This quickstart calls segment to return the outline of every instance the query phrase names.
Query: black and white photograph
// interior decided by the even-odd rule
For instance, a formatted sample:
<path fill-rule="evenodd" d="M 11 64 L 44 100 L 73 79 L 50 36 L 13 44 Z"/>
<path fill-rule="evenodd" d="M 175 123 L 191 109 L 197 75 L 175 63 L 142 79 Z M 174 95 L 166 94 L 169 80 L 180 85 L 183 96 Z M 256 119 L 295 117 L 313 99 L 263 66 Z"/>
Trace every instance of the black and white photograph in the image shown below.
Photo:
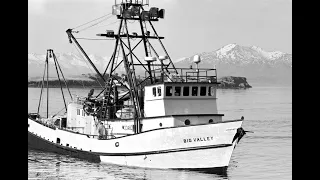
<path fill-rule="evenodd" d="M 89 0 L 28 0 L 28 179 L 98 180 L 232 180 L 292 180 L 292 0 Z"/>

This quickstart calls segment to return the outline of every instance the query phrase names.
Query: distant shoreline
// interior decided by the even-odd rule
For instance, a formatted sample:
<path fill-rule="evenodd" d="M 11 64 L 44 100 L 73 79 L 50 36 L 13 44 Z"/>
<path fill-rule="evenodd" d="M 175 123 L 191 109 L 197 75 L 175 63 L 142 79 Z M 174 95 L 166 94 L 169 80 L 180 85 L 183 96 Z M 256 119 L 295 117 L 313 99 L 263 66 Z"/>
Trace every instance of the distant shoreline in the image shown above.
<path fill-rule="evenodd" d="M 248 83 L 245 77 L 226 76 L 219 79 L 218 80 L 219 84 L 217 88 L 222 89 L 245 89 L 252 88 L 252 86 L 248 84 Z M 89 89 L 96 88 L 103 88 L 105 87 L 101 87 L 103 83 L 103 82 L 92 81 L 80 80 L 67 80 L 67 86 L 70 88 L 82 88 Z M 29 79 L 28 83 L 28 87 L 37 88 L 41 88 L 42 81 L 30 81 Z M 49 80 L 49 88 L 60 88 L 60 84 L 59 80 Z M 64 88 L 66 87 L 64 82 L 61 82 L 62 87 Z M 47 87 L 47 83 L 45 81 L 44 87 Z"/>

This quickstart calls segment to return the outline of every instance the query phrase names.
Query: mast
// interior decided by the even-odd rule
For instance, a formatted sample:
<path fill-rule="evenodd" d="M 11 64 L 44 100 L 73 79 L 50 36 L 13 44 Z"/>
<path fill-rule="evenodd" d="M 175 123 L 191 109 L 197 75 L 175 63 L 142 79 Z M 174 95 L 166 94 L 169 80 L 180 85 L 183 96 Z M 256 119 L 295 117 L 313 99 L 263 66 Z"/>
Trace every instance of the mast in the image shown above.
<path fill-rule="evenodd" d="M 62 86 L 59 74 L 57 62 L 55 55 L 56 54 L 54 54 L 52 49 L 49 49 L 51 54 L 52 57 L 53 55 L 53 58 L 55 65 L 56 70 L 59 82 L 62 95 L 65 107 L 66 111 L 67 109 L 67 107 L 65 99 L 63 89 L 62 91 Z"/>
<path fill-rule="evenodd" d="M 150 64 L 153 61 L 147 61 L 147 64 L 143 64 L 136 56 L 133 51 L 136 46 L 132 49 L 130 40 L 133 38 L 138 38 L 142 39 L 143 43 L 144 52 L 146 59 L 153 59 L 151 56 L 151 52 L 148 51 L 148 45 L 151 46 L 151 45 L 148 39 L 163 39 L 163 37 L 155 36 L 151 36 L 149 31 L 147 31 L 145 21 L 158 21 L 158 18 L 164 18 L 164 11 L 162 8 L 159 12 L 158 8 L 151 8 L 150 12 L 144 10 L 143 6 L 150 4 L 147 0 L 145 4 L 143 1 L 120 1 L 118 4 L 116 0 L 113 9 L 113 15 L 116 15 L 120 21 L 120 25 L 118 30 L 118 34 L 111 33 L 101 34 L 96 34 L 99 36 L 103 36 L 107 38 L 116 38 L 116 46 L 113 54 L 113 58 L 111 64 L 110 76 L 114 70 L 113 66 L 116 56 L 118 45 L 120 42 L 120 47 L 122 51 L 123 59 L 122 61 L 124 65 L 128 82 L 130 88 L 129 92 L 133 103 L 135 115 L 134 120 L 134 133 L 140 133 L 141 131 L 140 119 L 144 116 L 142 110 L 142 105 L 139 100 L 138 86 L 140 85 L 137 81 L 135 70 L 135 65 L 140 65 L 144 67 L 148 73 L 149 76 L 145 78 L 150 80 L 151 84 L 155 83 L 153 80 Z M 139 21 L 141 33 L 141 35 L 134 33 L 130 34 L 127 22 L 128 20 Z M 133 56 L 138 60 L 140 64 L 134 64 Z M 127 43 L 124 42 L 122 38 L 127 38 Z M 124 47 L 126 47 L 129 52 L 126 54 Z M 121 33 L 122 28 L 124 28 L 126 32 Z M 144 66 L 147 65 L 148 69 Z M 139 41 L 138 45 L 142 41 Z M 130 58 L 129 62 L 128 54 Z"/>
<path fill-rule="evenodd" d="M 47 83 L 47 108 L 46 117 L 49 118 L 49 58 L 53 58 L 59 82 L 62 95 L 66 111 L 67 109 L 66 102 L 65 100 L 64 93 L 62 89 L 61 79 L 60 78 L 58 68 L 59 68 L 61 74 L 64 80 L 66 86 L 69 92 L 71 98 L 72 100 L 72 97 L 69 89 L 67 85 L 66 81 L 64 77 L 61 69 L 59 65 L 56 57 L 52 49 L 48 49 L 47 52 L 46 56 L 45 63 L 44 71 L 42 79 L 41 91 L 39 100 L 38 111 L 37 109 L 37 114 L 39 114 L 40 107 L 42 98 L 42 94 L 44 87 L 45 74 L 46 75 L 48 76 L 46 77 Z"/>
<path fill-rule="evenodd" d="M 44 84 L 44 80 L 46 72 L 46 68 L 47 64 L 45 60 L 45 66 L 42 80 L 41 89 L 39 101 L 37 112 L 38 115 L 39 113 L 41 103 L 42 95 Z"/>
<path fill-rule="evenodd" d="M 161 41 L 164 37 L 159 36 L 152 24 L 151 21 L 159 21 L 160 18 L 164 19 L 164 9 L 160 9 L 156 7 L 152 7 L 148 10 L 144 10 L 144 6 L 149 6 L 149 0 L 115 0 L 115 4 L 112 8 L 112 14 L 116 16 L 120 23 L 116 34 L 113 30 L 106 30 L 106 33 L 101 34 L 97 34 L 97 36 L 101 36 L 110 39 L 114 39 L 116 40 L 114 49 L 111 57 L 103 74 L 101 75 L 84 51 L 73 35 L 71 29 L 66 30 L 70 42 L 75 42 L 75 43 L 97 73 L 104 81 L 106 86 L 99 95 L 104 91 L 110 91 L 103 93 L 104 99 L 107 99 L 107 103 L 103 103 L 102 109 L 107 109 L 107 105 L 110 106 L 109 100 L 111 98 L 111 89 L 116 90 L 112 80 L 117 80 L 122 85 L 124 84 L 112 75 L 122 62 L 125 69 L 129 92 L 135 114 L 134 117 L 134 133 L 141 133 L 141 126 L 140 119 L 144 117 L 143 108 L 143 103 L 139 96 L 142 90 L 141 87 L 142 83 L 149 84 L 153 84 L 159 82 L 164 82 L 163 76 L 166 75 L 170 80 L 168 67 L 173 65 L 174 72 L 178 74 L 170 58 Z M 151 38 L 159 41 L 164 52 L 165 52 L 165 56 L 159 56 L 158 54 L 150 42 Z M 147 76 L 142 81 L 138 82 L 135 66 L 141 66 L 146 70 Z M 141 41 L 143 44 L 143 53 L 145 57 L 145 63 L 141 62 L 134 51 Z M 134 22 L 138 21 L 140 32 L 129 32 L 128 21 L 134 21 Z M 161 78 L 157 80 L 154 67 L 157 66 L 161 67 Z M 155 35 L 151 35 L 147 28 L 146 20 L 149 23 Z M 110 76 L 107 82 L 103 78 L 109 67 Z M 171 62 L 167 65 L 163 64 L 164 57 L 168 57 Z M 133 47 L 133 39 L 142 39 Z M 118 63 L 118 58 L 119 54 L 122 54 L 122 60 Z M 156 57 L 151 57 L 151 48 L 155 56 Z M 111 105 L 117 104 L 115 99 Z M 134 63 L 134 58 L 139 62 L 140 63 Z M 157 59 L 160 64 L 154 64 Z M 102 118 L 106 118 L 103 115 Z M 165 68 L 166 72 L 163 71 Z"/>
<path fill-rule="evenodd" d="M 49 57 L 48 59 L 48 53 L 50 57 L 50 52 L 51 51 L 47 50 L 46 62 L 47 68 L 47 119 L 49 116 L 48 117 L 49 107 L 49 78 L 48 80 L 49 74 L 49 65 L 48 61 Z"/>

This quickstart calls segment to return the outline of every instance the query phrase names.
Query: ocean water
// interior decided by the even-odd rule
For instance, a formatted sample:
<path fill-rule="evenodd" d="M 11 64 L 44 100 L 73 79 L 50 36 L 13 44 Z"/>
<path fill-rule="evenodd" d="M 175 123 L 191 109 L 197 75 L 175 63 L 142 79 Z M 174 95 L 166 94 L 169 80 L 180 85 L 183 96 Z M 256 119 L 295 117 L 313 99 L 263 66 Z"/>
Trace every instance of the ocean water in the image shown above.
<path fill-rule="evenodd" d="M 292 179 L 292 87 L 255 87 L 245 90 L 217 89 L 218 105 L 219 113 L 225 114 L 224 120 L 238 119 L 242 116 L 244 116 L 243 128 L 248 131 L 253 131 L 253 133 L 247 133 L 241 140 L 233 152 L 227 173 L 222 175 L 191 171 L 167 170 L 136 168 L 97 163 L 93 163 L 63 155 L 32 150 L 28 149 L 28 179 L 81 179 L 85 180 L 102 179 L 118 180 L 131 179 L 161 180 L 165 179 L 172 180 L 178 179 L 185 180 L 192 180 L 196 179 L 205 180 L 209 179 L 214 180 L 226 179 L 235 180 L 252 180 L 267 179 L 280 180 Z M 53 115 L 63 108 L 63 101 L 60 88 L 50 89 L 49 96 L 49 116 Z M 28 88 L 28 112 L 37 112 L 40 94 L 40 88 Z M 87 95 L 90 89 L 73 88 L 75 89 L 70 89 L 72 94 Z M 40 110 L 41 115 L 46 116 L 46 92 L 45 90 Z M 67 91 L 64 92 L 67 101 L 70 101 L 70 97 Z"/>

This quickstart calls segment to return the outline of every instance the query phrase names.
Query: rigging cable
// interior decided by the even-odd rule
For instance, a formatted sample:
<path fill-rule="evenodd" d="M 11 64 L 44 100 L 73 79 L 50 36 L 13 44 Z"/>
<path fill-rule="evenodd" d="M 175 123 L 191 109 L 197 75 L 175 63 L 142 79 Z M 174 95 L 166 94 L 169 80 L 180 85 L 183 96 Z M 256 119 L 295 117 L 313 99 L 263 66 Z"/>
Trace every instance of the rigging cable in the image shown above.
<path fill-rule="evenodd" d="M 101 39 L 87 38 L 74 38 L 77 39 L 90 40 L 116 40 L 114 39 Z"/>
<path fill-rule="evenodd" d="M 121 21 L 117 20 L 115 21 L 105 25 L 94 27 L 96 28 L 108 26 L 115 23 L 119 22 Z"/>
<path fill-rule="evenodd" d="M 83 56 L 79 51 L 74 44 L 75 43 L 72 43 L 78 52 L 81 56 L 84 61 L 89 68 L 90 71 L 94 74 L 95 74 L 90 67 L 86 61 L 87 60 L 84 60 Z M 97 82 L 98 82 L 101 87 L 102 89 L 103 87 L 98 80 L 97 77 L 93 76 L 95 77 Z"/>
<path fill-rule="evenodd" d="M 78 84 L 82 85 L 82 88 L 85 89 L 85 87 L 82 79 L 80 78 L 81 83 Z M 81 74 L 76 67 L 75 69 L 79 75 L 80 74 Z M 75 54 L 73 50 L 74 49 L 71 50 L 73 54 Z M 77 80 L 76 82 L 78 82 Z M 78 50 L 78 52 L 79 52 L 79 51 Z"/>
<path fill-rule="evenodd" d="M 53 118 L 57 115 L 63 110 L 65 109 L 65 107 L 63 108 L 58 112 L 51 117 Z"/>
<path fill-rule="evenodd" d="M 109 15 L 113 13 L 108 13 L 110 14 L 107 14 L 103 16 L 88 22 L 78 26 L 74 28 L 72 28 L 72 30 L 80 27 L 90 23 L 97 20 Z"/>
<path fill-rule="evenodd" d="M 87 27 L 80 30 L 78 30 L 78 32 L 83 31 L 96 25 L 114 16 L 111 16 L 98 22 Z"/>

